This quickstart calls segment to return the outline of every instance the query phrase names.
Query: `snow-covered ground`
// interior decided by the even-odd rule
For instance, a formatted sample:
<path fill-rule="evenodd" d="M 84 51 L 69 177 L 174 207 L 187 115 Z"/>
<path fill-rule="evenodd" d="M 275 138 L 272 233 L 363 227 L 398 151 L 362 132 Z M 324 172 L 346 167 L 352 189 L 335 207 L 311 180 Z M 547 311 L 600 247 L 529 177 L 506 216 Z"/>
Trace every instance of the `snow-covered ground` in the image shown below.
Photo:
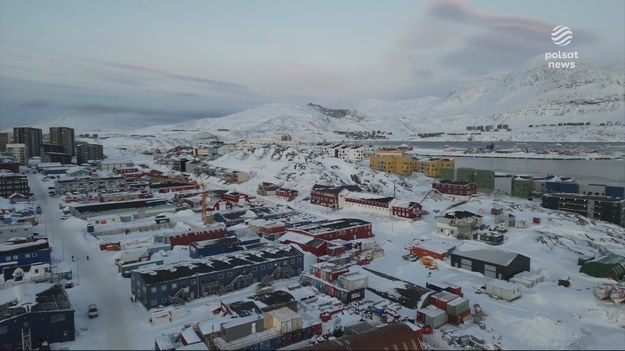
<path fill-rule="evenodd" d="M 531 271 L 543 274 L 547 280 L 530 289 L 522 289 L 523 297 L 512 302 L 497 300 L 475 291 L 488 280 L 483 275 L 451 267 L 448 262 L 438 262 L 439 270 L 431 272 L 418 263 L 403 260 L 406 245 L 415 239 L 425 238 L 448 242 L 455 239 L 435 233 L 434 210 L 442 211 L 459 201 L 441 196 L 426 196 L 431 188 L 431 179 L 420 175 L 403 177 L 370 171 L 364 163 L 352 164 L 330 157 L 312 158 L 293 149 L 259 148 L 237 152 L 213 161 L 213 165 L 249 172 L 253 175 L 248 182 L 234 185 L 221 184 L 216 178 L 204 179 L 211 182 L 211 188 L 226 188 L 253 194 L 263 180 L 299 190 L 300 196 L 288 204 L 296 210 L 327 218 L 356 217 L 372 222 L 375 239 L 385 251 L 385 256 L 370 263 L 370 268 L 422 286 L 429 279 L 447 281 L 460 286 L 472 305 L 478 303 L 487 314 L 484 331 L 469 320 L 459 327 L 445 325 L 424 339 L 435 348 L 450 348 L 442 338 L 444 331 L 458 335 L 474 335 L 505 349 L 622 349 L 625 344 L 625 306 L 598 300 L 593 293 L 595 285 L 605 280 L 578 274 L 577 257 L 608 252 L 625 255 L 625 228 L 561 212 L 542 209 L 538 203 L 508 196 L 480 194 L 457 208 L 479 213 L 482 208 L 488 214 L 491 207 L 500 207 L 520 220 L 531 222 L 531 217 L 541 217 L 541 224 L 522 229 L 511 228 L 501 249 L 523 254 L 531 258 Z M 152 349 L 156 336 L 163 332 L 181 331 L 183 324 L 213 319 L 211 312 L 220 299 L 232 301 L 252 294 L 252 287 L 223 296 L 211 296 L 193 301 L 183 306 L 190 314 L 177 321 L 156 326 L 149 323 L 150 312 L 141 305 L 130 301 L 130 280 L 120 277 L 113 263 L 114 252 L 100 252 L 97 240 L 85 233 L 86 222 L 75 218 L 62 221 L 58 205 L 60 200 L 48 197 L 46 189 L 52 182 L 43 182 L 40 175 L 29 175 L 31 187 L 44 211 L 42 223 L 53 245 L 53 264 L 70 266 L 74 271 L 77 285 L 67 291 L 76 312 L 76 341 L 51 346 L 56 349 Z M 314 183 L 348 183 L 359 182 L 364 190 L 389 195 L 396 193 L 397 198 L 419 202 L 431 213 L 418 222 L 378 217 L 356 210 L 331 211 L 304 201 Z M 151 157 L 134 151 L 106 148 L 105 152 L 114 158 L 132 159 L 137 163 L 147 163 L 156 168 L 165 169 L 153 164 Z M 199 224 L 199 215 L 184 210 L 175 219 L 194 225 Z M 87 305 L 97 302 L 101 315 L 94 319 L 87 318 Z M 341 316 L 341 323 L 347 326 L 360 318 L 347 313 Z M 305 308 L 308 316 L 318 316 L 319 308 L 314 305 Z M 558 286 L 556 280 L 570 278 L 572 285 L 568 288 Z M 458 244 L 486 248 L 487 244 L 458 241 Z M 285 287 L 298 281 L 294 279 L 277 283 L 275 287 Z M 186 253 L 178 251 L 167 259 L 183 259 Z M 381 299 L 368 290 L 364 299 L 375 300 Z M 267 197 L 265 202 L 286 203 L 278 198 Z M 484 223 L 494 224 L 493 217 L 485 214 Z M 414 312 L 405 309 L 400 312 L 414 318 Z M 337 322 L 335 318 L 323 328 L 329 329 Z M 306 263 L 312 262 L 314 258 L 307 254 Z M 133 142 L 123 138 L 119 141 L 128 144 Z M 296 296 L 308 294 L 295 291 Z"/>

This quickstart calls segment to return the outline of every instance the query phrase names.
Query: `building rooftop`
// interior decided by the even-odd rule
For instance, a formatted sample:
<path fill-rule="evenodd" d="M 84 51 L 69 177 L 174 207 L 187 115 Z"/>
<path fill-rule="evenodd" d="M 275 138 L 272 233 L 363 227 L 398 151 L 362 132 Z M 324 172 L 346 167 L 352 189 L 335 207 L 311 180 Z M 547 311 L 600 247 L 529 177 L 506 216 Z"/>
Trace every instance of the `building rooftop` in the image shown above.
<path fill-rule="evenodd" d="M 111 202 L 95 204 L 79 205 L 73 208 L 80 213 L 86 213 L 106 211 L 129 209 L 145 208 L 150 207 L 160 206 L 167 205 L 171 205 L 168 200 L 164 199 L 138 199 L 134 200 L 115 202 Z"/>
<path fill-rule="evenodd" d="M 562 193 L 545 193 L 542 198 L 564 198 L 571 199 L 584 200 L 603 201 L 613 203 L 621 203 L 625 205 L 625 199 L 614 197 L 607 196 L 587 195 L 582 194 Z"/>
<path fill-rule="evenodd" d="M 25 313 L 29 310 L 33 312 L 54 311 L 68 311 L 73 310 L 68 297 L 65 291 L 59 284 L 41 283 L 35 284 L 23 284 L 5 289 L 0 289 L 0 321 L 18 315 Z"/>
<path fill-rule="evenodd" d="M 358 192 L 363 191 L 356 185 L 344 185 L 338 186 L 324 185 L 314 184 L 311 190 L 330 194 L 338 194 L 342 191 L 345 190 Z"/>
<path fill-rule="evenodd" d="M 483 261 L 503 266 L 509 265 L 513 260 L 519 256 L 524 256 L 517 253 L 499 250 L 491 249 L 482 249 L 467 251 L 462 251 L 457 249 L 452 252 L 453 256 L 454 255 Z"/>
<path fill-rule="evenodd" d="M 306 231 L 312 235 L 318 235 L 332 231 L 349 228 L 351 227 L 364 225 L 372 223 L 360 219 L 348 218 L 345 218 L 321 223 L 315 223 L 308 225 L 297 227 L 298 230 Z"/>
<path fill-rule="evenodd" d="M 297 247 L 290 245 L 276 245 L 257 250 L 250 250 L 218 255 L 194 260 L 180 262 L 167 265 L 143 269 L 132 272 L 133 276 L 137 273 L 147 285 L 169 281 L 172 281 L 198 274 L 200 275 L 218 272 L 238 267 L 246 266 L 266 262 L 272 262 L 282 258 L 302 256 L 304 254 Z"/>

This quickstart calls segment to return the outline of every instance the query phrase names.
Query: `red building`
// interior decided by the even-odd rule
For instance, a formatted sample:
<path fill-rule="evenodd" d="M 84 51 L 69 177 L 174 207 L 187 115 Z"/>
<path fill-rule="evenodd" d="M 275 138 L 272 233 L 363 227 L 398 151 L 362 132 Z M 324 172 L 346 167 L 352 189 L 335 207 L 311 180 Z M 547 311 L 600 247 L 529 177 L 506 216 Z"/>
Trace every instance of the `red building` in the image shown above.
<path fill-rule="evenodd" d="M 278 222 L 270 222 L 258 226 L 259 232 L 264 236 L 275 236 L 286 232 L 286 227 L 284 223 Z"/>
<path fill-rule="evenodd" d="M 443 194 L 455 195 L 468 196 L 477 193 L 477 187 L 475 183 L 471 182 L 465 182 L 451 181 L 442 180 L 433 183 L 432 187 L 438 191 Z"/>
<path fill-rule="evenodd" d="M 359 187 L 355 185 L 334 186 L 320 185 L 317 184 L 312 187 L 310 195 L 310 203 L 315 204 L 334 209 L 340 209 L 339 200 L 339 196 L 345 194 L 350 191 L 362 191 Z"/>
<path fill-rule="evenodd" d="M 220 198 L 224 200 L 230 201 L 233 203 L 237 203 L 248 202 L 250 201 L 250 197 L 249 195 L 237 192 L 230 192 L 220 195 Z"/>
<path fill-rule="evenodd" d="M 424 257 L 429 256 L 436 259 L 441 260 L 450 255 L 452 251 L 457 247 L 452 244 L 448 244 L 444 242 L 430 241 L 421 241 L 414 244 L 409 249 L 410 253 L 418 257 Z"/>
<path fill-rule="evenodd" d="M 318 257 L 325 255 L 327 250 L 328 245 L 327 241 L 319 239 L 303 234 L 290 231 L 287 232 L 278 239 L 281 243 L 288 244 L 294 244 L 301 248 L 302 250 L 313 254 Z"/>
<path fill-rule="evenodd" d="M 348 240 L 367 238 L 372 237 L 372 223 L 363 220 L 347 218 L 349 219 L 341 219 L 307 225 L 290 229 L 291 231 L 307 235 L 324 240 L 329 240 L 340 239 L 350 241 Z"/>
<path fill-rule="evenodd" d="M 169 236 L 169 241 L 171 246 L 181 245 L 186 246 L 190 245 L 191 243 L 205 240 L 221 238 L 225 237 L 227 231 L 225 225 L 219 224 L 212 227 L 203 230 L 191 231 L 180 233 L 174 234 Z"/>
<path fill-rule="evenodd" d="M 413 219 L 417 219 L 421 218 L 422 212 L 422 206 L 416 202 L 398 201 L 392 205 L 392 215 L 397 217 Z"/>
<path fill-rule="evenodd" d="M 280 188 L 276 190 L 275 195 L 286 199 L 289 200 L 291 200 L 297 197 L 298 195 L 298 191 L 296 190 L 290 189 Z"/>

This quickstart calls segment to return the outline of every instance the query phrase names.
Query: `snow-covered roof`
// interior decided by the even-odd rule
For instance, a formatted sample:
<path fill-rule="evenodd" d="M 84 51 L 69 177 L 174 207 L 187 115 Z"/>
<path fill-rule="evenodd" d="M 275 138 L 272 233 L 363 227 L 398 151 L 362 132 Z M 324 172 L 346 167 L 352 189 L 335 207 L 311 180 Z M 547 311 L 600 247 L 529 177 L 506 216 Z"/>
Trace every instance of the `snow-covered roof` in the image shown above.
<path fill-rule="evenodd" d="M 36 300 L 36 296 L 42 292 L 47 290 L 51 288 L 54 284 L 48 283 L 39 283 L 35 284 L 22 284 L 5 289 L 0 289 L 0 306 L 17 300 L 17 306 L 28 305 L 33 306 L 37 303 Z"/>
<path fill-rule="evenodd" d="M 303 234 L 287 231 L 286 233 L 281 236 L 278 240 L 281 242 L 285 242 L 288 241 L 296 243 L 305 245 L 313 240 L 315 240 L 313 237 Z"/>
<path fill-rule="evenodd" d="M 194 330 L 191 328 L 185 328 L 181 333 L 182 336 L 187 343 L 190 344 L 201 342 L 201 340 Z"/>
<path fill-rule="evenodd" d="M 486 283 L 486 285 L 497 287 L 507 290 L 515 290 L 520 289 L 518 285 L 513 283 L 501 280 L 495 279 L 492 280 Z"/>
<path fill-rule="evenodd" d="M 283 307 L 278 309 L 267 312 L 267 314 L 271 315 L 272 317 L 281 322 L 288 321 L 295 319 L 301 318 L 301 316 L 287 307 Z"/>
<path fill-rule="evenodd" d="M 453 255 L 457 255 L 468 258 L 475 259 L 492 263 L 503 266 L 509 265 L 515 258 L 519 256 L 524 256 L 519 254 L 506 251 L 491 249 L 483 249 L 467 251 L 457 249 L 452 252 Z"/>

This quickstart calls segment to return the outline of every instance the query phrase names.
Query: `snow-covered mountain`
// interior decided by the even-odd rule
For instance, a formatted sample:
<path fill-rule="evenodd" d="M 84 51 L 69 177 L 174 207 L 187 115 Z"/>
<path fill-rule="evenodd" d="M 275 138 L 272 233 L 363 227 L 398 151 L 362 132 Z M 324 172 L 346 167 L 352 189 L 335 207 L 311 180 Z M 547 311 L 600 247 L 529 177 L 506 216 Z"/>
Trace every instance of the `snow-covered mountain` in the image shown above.
<path fill-rule="evenodd" d="M 191 122 L 143 127 L 146 122 L 130 118 L 122 127 L 118 122 L 104 118 L 95 123 L 90 118 L 68 117 L 33 126 L 45 129 L 51 126 L 72 126 L 78 133 L 87 132 L 146 135 L 155 135 L 152 143 L 155 147 L 165 139 L 180 139 L 191 143 L 212 135 L 228 142 L 253 138 L 279 138 L 284 134 L 290 134 L 294 139 L 304 141 L 336 141 L 348 139 L 347 132 L 370 140 L 364 132 L 382 131 L 388 140 L 415 140 L 417 134 L 434 132 L 465 133 L 467 126 L 509 124 L 511 132 L 484 133 L 470 137 L 476 141 L 556 141 L 560 142 L 597 141 L 625 141 L 625 66 L 621 63 L 598 68 L 578 61 L 575 69 L 550 69 L 541 56 L 530 61 L 516 72 L 491 74 L 461 85 L 444 97 L 428 97 L 391 101 L 367 99 L 353 105 L 330 108 L 310 103 L 305 105 L 269 104 L 218 118 L 203 118 Z M 467 141 L 467 135 L 444 136 L 424 140 Z M 558 123 L 589 122 L 587 127 L 557 127 Z M 607 121 L 620 122 L 621 126 L 607 128 L 597 126 Z M 548 127 L 532 128 L 528 125 L 544 125 Z"/>
<path fill-rule="evenodd" d="M 382 131 L 392 133 L 391 140 L 407 140 L 419 133 L 436 132 L 464 132 L 467 126 L 507 124 L 515 131 L 526 130 L 530 124 L 554 124 L 572 122 L 589 122 L 593 125 L 608 121 L 625 123 L 625 66 L 617 64 L 599 68 L 578 61 L 575 69 L 550 69 L 542 58 L 538 57 L 530 61 L 516 72 L 491 74 L 474 81 L 463 84 L 443 98 L 430 97 L 396 101 L 369 99 L 345 109 L 333 109 L 313 104 L 302 105 L 271 104 L 218 118 L 205 118 L 193 122 L 146 128 L 145 132 L 168 130 L 208 131 L 225 140 L 264 137 L 276 137 L 288 133 L 297 139 L 307 141 L 336 140 L 345 139 L 337 132 Z M 604 140 L 618 141 L 622 134 L 611 129 Z M 499 135 L 497 140 L 516 140 L 510 135 Z M 601 133 L 590 132 L 595 135 L 594 142 Z M 612 132 L 618 133 L 610 138 Z"/>

